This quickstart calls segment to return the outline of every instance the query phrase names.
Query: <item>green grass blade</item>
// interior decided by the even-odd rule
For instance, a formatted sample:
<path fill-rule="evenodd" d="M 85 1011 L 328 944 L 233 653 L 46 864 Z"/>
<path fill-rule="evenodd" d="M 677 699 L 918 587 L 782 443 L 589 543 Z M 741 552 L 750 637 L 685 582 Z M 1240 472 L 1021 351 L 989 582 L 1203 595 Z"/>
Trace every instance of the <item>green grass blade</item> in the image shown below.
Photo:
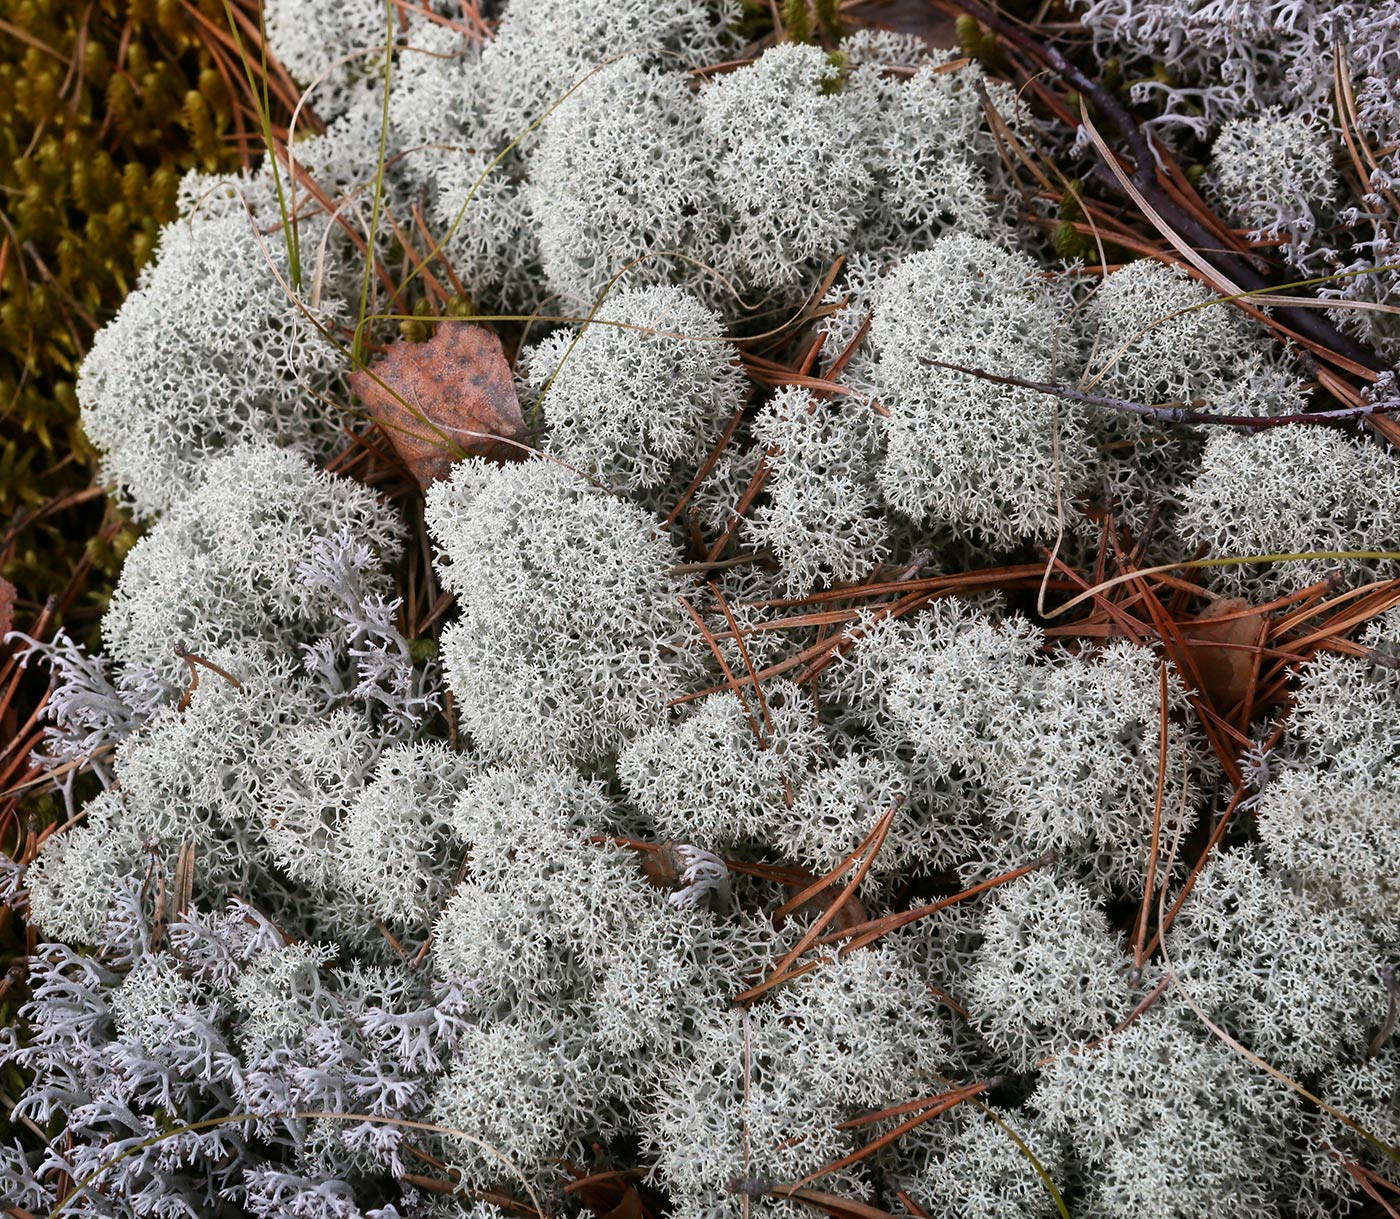
<path fill-rule="evenodd" d="M 257 110 L 265 146 L 265 155 L 270 163 L 281 217 L 283 237 L 287 252 L 292 284 L 296 291 L 300 291 L 302 278 L 298 235 L 294 220 L 290 213 L 275 150 L 271 122 L 270 100 L 267 88 L 267 38 L 261 10 L 259 6 L 259 27 L 261 50 L 261 75 L 255 74 L 240 33 L 230 0 L 224 0 L 224 9 L 250 89 L 250 95 Z"/>

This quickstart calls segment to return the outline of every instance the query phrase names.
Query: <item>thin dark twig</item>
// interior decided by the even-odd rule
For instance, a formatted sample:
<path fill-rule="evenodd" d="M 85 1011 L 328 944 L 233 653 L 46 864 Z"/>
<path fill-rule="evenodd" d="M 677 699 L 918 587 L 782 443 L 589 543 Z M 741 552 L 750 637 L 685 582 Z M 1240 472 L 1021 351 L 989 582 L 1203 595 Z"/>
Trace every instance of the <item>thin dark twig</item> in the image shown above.
<path fill-rule="evenodd" d="M 1400 399 L 1387 399 L 1350 408 L 1296 414 L 1267 416 L 1223 415 L 1175 405 L 1146 405 L 1122 399 L 1084 392 L 1059 383 L 1035 381 L 946 362 L 927 357 L 919 357 L 920 363 L 959 372 L 998 384 L 1021 388 L 1057 397 L 1066 401 L 1103 407 L 1148 418 L 1168 426 L 1218 425 L 1254 429 L 1263 429 L 1295 424 L 1336 424 L 1400 410 Z"/>

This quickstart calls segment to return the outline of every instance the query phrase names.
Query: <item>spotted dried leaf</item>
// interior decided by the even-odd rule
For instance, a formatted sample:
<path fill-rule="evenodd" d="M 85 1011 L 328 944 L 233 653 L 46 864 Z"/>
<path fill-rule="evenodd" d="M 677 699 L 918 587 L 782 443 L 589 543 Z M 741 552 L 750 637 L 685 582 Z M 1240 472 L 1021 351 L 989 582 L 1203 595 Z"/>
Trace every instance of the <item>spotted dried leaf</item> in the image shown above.
<path fill-rule="evenodd" d="M 518 445 L 528 434 L 511 374 L 498 337 L 484 327 L 467 322 L 439 322 L 434 337 L 419 344 L 400 339 L 369 369 L 352 373 L 349 384 L 374 420 L 384 429 L 411 473 L 423 488 L 446 476 L 453 462 L 468 454 L 504 458 L 521 457 Z"/>
<path fill-rule="evenodd" d="M 14 585 L 4 578 L 0 578 L 0 639 L 13 628 L 13 614 L 17 592 Z"/>

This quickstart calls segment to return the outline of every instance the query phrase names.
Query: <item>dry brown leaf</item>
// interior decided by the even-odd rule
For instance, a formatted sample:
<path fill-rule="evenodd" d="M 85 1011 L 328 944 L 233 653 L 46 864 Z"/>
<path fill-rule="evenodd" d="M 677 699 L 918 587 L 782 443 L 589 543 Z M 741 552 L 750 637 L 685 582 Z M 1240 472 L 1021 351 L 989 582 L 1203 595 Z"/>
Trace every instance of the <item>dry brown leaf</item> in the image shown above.
<path fill-rule="evenodd" d="M 635 1185 L 630 1185 L 622 1194 L 621 1199 L 615 1207 L 604 1214 L 604 1219 L 646 1219 L 649 1213 L 639 1191 Z"/>
<path fill-rule="evenodd" d="M 941 13 L 925 0 L 863 0 L 850 7 L 843 6 L 842 17 L 848 27 L 880 29 L 890 29 L 914 35 L 934 47 L 955 50 L 960 46 L 954 17 Z"/>
<path fill-rule="evenodd" d="M 1213 603 L 1191 622 L 1184 624 L 1183 634 L 1193 643 L 1192 656 L 1206 694 L 1216 709 L 1222 712 L 1239 703 L 1247 696 L 1254 671 L 1256 654 L 1248 649 L 1262 644 L 1267 628 L 1267 616 L 1261 613 L 1245 614 L 1239 617 L 1227 617 L 1251 609 L 1249 602 L 1241 599 L 1225 599 Z"/>
<path fill-rule="evenodd" d="M 446 476 L 453 462 L 464 453 L 505 458 L 522 456 L 522 450 L 494 438 L 524 442 L 527 432 L 511 373 L 498 336 L 480 325 L 443 320 L 430 340 L 416 344 L 400 338 L 370 369 L 354 372 L 349 385 L 390 440 L 422 488 Z"/>
<path fill-rule="evenodd" d="M 604 1167 L 587 1174 L 580 1167 L 565 1163 L 564 1169 L 573 1178 L 564 1191 L 599 1219 L 652 1219 L 659 1213 L 661 1200 L 651 1188 L 640 1182 L 645 1175 L 644 1170 L 634 1169 L 615 1170 Z M 595 1142 L 595 1151 L 601 1151 Z"/>
<path fill-rule="evenodd" d="M 5 578 L 0 578 L 0 639 L 13 628 L 13 615 L 17 592 L 15 586 Z"/>
<path fill-rule="evenodd" d="M 830 885 L 814 895 L 791 912 L 792 917 L 810 917 L 815 919 L 825 913 L 844 892 L 844 885 L 838 882 Z M 853 893 L 839 909 L 829 928 L 831 932 L 847 931 L 868 921 L 869 916 L 859 899 Z M 783 882 L 797 894 L 817 880 L 816 875 L 803 869 L 793 869 L 797 875 L 795 879 Z"/>

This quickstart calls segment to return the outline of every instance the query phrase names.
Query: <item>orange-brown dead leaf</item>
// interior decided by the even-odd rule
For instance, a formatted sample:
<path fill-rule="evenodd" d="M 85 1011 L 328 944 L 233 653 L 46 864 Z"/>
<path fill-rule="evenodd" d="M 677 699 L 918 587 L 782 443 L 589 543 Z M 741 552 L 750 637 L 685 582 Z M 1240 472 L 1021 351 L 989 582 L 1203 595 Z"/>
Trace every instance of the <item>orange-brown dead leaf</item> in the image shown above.
<path fill-rule="evenodd" d="M 12 629 L 14 608 L 17 593 L 14 585 L 4 578 L 0 578 L 0 638 Z"/>
<path fill-rule="evenodd" d="M 463 453 L 499 457 L 519 457 L 522 451 L 505 441 L 524 441 L 527 431 L 510 370 L 498 336 L 481 326 L 459 321 L 442 321 L 431 339 L 417 344 L 400 338 L 370 370 L 358 370 L 350 376 L 350 387 L 391 440 L 400 457 L 422 487 L 444 477 Z"/>
<path fill-rule="evenodd" d="M 1263 644 L 1268 625 L 1267 616 L 1261 613 L 1249 613 L 1250 603 L 1240 599 L 1225 599 L 1213 603 L 1192 621 L 1183 625 L 1183 634 L 1194 643 L 1193 658 L 1206 694 L 1220 713 L 1241 702 L 1248 694 L 1256 667 L 1257 653 L 1250 650 Z"/>

